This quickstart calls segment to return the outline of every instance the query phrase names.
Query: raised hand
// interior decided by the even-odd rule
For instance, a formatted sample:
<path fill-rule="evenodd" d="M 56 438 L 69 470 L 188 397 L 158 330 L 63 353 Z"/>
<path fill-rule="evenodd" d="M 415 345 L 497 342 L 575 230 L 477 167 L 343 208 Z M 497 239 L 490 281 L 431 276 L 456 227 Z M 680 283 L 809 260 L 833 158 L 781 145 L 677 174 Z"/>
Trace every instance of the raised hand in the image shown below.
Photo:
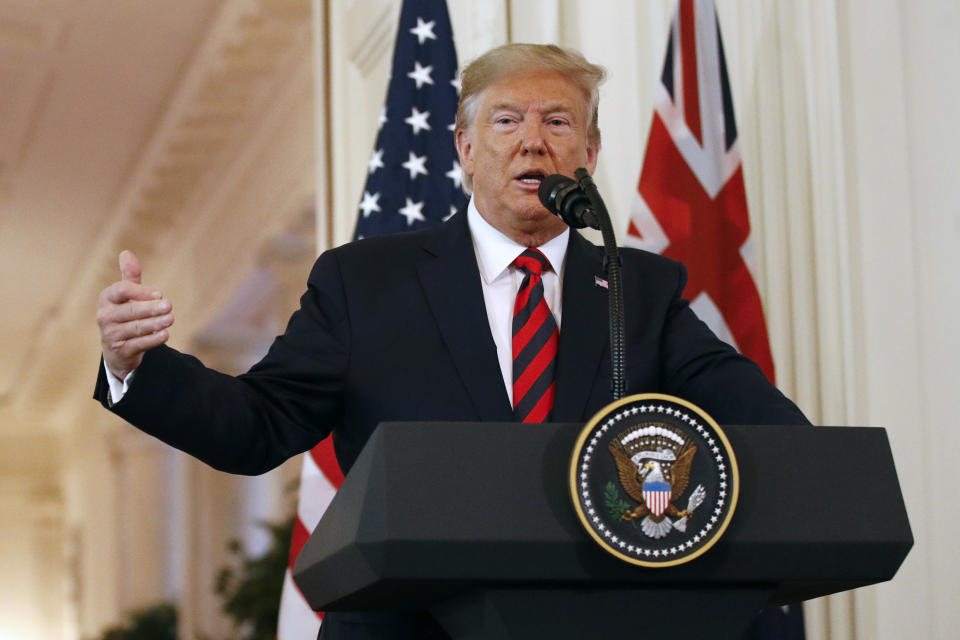
<path fill-rule="evenodd" d="M 119 256 L 121 279 L 102 290 L 98 299 L 97 322 L 99 326 L 103 358 L 108 369 L 121 380 L 140 365 L 145 352 L 166 342 L 169 337 L 168 329 L 173 323 L 172 307 L 159 290 L 141 284 L 141 269 L 138 259 L 131 251 L 125 250 Z"/>

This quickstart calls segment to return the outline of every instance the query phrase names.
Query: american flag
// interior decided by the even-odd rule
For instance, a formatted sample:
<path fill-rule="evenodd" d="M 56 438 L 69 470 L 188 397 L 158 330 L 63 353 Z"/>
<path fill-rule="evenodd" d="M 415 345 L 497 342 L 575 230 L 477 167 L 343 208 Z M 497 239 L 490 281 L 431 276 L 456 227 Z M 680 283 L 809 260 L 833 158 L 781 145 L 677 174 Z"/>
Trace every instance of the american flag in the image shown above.
<path fill-rule="evenodd" d="M 760 295 L 755 283 L 749 218 L 731 93 L 719 24 L 712 0 L 680 0 L 671 25 L 643 167 L 625 242 L 684 262 L 690 276 L 684 293 L 696 313 L 720 337 L 756 362 L 773 384 L 775 375 Z M 800 604 L 764 610 L 744 637 L 750 640 L 803 640 L 805 634 Z"/>
<path fill-rule="evenodd" d="M 387 99 L 379 121 L 379 132 L 368 166 L 368 176 L 359 208 L 355 239 L 434 225 L 447 219 L 467 202 L 452 134 L 455 119 L 459 87 L 456 53 L 445 3 L 427 0 L 406 0 L 403 5 Z"/>
<path fill-rule="evenodd" d="M 467 198 L 462 188 L 462 174 L 454 146 L 453 133 L 459 90 L 457 58 L 447 9 L 444 0 L 405 0 L 402 7 L 387 98 L 378 122 L 378 135 L 367 168 L 367 180 L 359 206 L 355 239 L 394 232 L 412 230 L 441 223 L 466 204 Z M 331 439 L 327 438 L 304 456 L 297 513 L 278 621 L 278 640 L 302 640 L 316 637 L 322 616 L 312 611 L 290 577 L 294 561 L 344 478 L 333 454 Z"/>

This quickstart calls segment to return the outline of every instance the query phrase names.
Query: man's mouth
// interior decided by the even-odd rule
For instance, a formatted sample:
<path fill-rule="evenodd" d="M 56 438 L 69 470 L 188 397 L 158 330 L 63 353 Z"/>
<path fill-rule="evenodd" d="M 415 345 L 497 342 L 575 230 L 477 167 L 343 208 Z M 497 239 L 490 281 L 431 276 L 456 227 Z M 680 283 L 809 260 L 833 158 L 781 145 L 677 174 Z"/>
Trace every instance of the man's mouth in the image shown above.
<path fill-rule="evenodd" d="M 545 173 L 539 170 L 532 170 L 523 173 L 515 178 L 521 182 L 533 186 L 538 186 L 546 175 Z"/>

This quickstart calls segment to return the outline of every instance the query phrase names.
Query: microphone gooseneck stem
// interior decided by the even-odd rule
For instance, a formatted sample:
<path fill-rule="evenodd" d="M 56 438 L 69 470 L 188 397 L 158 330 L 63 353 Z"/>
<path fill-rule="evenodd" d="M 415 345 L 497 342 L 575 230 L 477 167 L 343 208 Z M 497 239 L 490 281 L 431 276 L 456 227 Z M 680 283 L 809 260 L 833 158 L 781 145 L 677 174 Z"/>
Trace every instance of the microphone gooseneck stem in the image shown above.
<path fill-rule="evenodd" d="M 590 174 L 583 168 L 575 170 L 575 176 L 580 187 L 587 194 L 598 220 L 604 246 L 604 270 L 608 285 L 609 327 L 609 337 L 612 373 L 611 390 L 615 402 L 626 395 L 625 362 L 625 322 L 621 268 L 621 261 L 615 235 L 609 215 L 597 188 Z"/>

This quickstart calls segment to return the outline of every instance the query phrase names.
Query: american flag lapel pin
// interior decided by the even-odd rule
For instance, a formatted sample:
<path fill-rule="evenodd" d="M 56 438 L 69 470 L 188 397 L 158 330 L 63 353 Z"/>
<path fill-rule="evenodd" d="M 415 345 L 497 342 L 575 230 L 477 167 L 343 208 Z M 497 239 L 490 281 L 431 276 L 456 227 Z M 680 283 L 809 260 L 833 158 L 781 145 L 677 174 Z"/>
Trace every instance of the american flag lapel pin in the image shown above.
<path fill-rule="evenodd" d="M 594 276 L 594 284 L 599 287 L 606 289 L 608 289 L 608 281 L 598 276 Z"/>

